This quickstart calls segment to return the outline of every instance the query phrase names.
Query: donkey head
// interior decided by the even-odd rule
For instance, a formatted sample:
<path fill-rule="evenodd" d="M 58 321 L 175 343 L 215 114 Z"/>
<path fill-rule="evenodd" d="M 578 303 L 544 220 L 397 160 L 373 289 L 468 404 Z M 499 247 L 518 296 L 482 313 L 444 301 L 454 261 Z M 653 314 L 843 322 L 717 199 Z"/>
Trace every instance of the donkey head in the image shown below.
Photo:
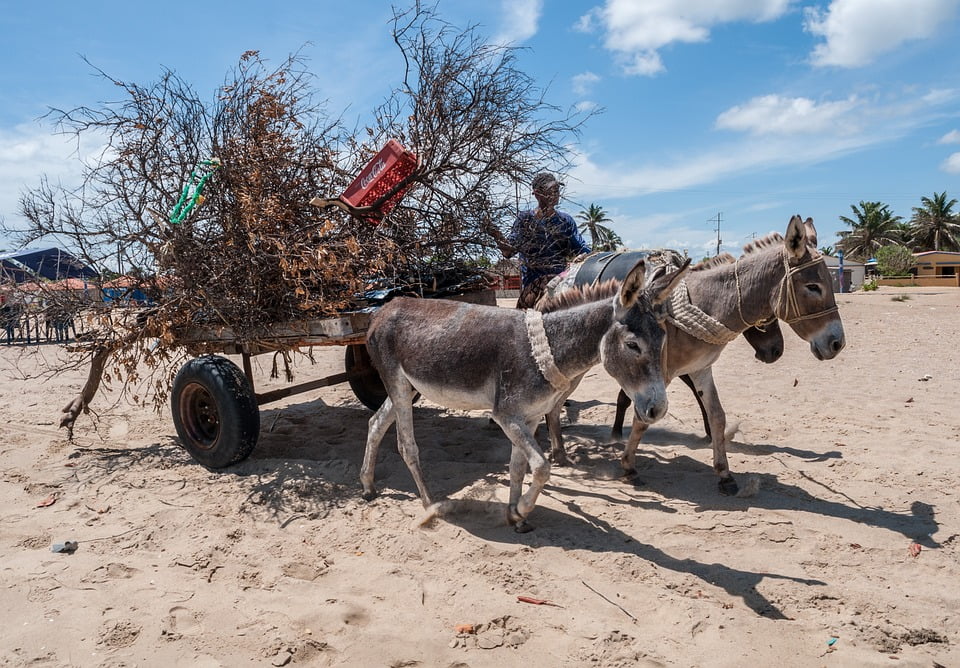
<path fill-rule="evenodd" d="M 832 280 L 824 260 L 817 250 L 817 235 L 811 217 L 804 222 L 798 214 L 791 218 L 784 240 L 785 276 L 776 296 L 775 311 L 778 317 L 788 323 L 799 336 L 810 343 L 812 353 L 818 360 L 833 359 L 845 345 L 844 331 L 834 296 Z"/>
<path fill-rule="evenodd" d="M 666 390 L 661 366 L 665 332 L 663 323 L 666 317 L 665 302 L 689 267 L 690 259 L 680 269 L 669 273 L 658 270 L 647 280 L 645 263 L 641 259 L 627 275 L 614 299 L 614 311 L 613 324 L 601 341 L 601 358 L 604 368 L 620 385 L 633 402 L 637 418 L 648 425 L 665 415 L 667 408 Z"/>

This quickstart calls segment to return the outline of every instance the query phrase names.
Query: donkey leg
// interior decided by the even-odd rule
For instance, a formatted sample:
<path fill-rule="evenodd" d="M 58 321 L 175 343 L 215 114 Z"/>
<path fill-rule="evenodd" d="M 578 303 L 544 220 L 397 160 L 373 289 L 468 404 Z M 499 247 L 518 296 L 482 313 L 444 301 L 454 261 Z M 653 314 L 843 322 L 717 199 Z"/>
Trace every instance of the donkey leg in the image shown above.
<path fill-rule="evenodd" d="M 648 427 L 648 425 L 634 417 L 629 438 L 626 444 L 623 455 L 621 457 L 621 465 L 625 479 L 633 479 L 637 476 L 636 465 L 636 451 L 640 442 Z"/>
<path fill-rule="evenodd" d="M 429 507 L 433 502 L 424 478 L 419 459 L 419 449 L 414 437 L 413 420 L 413 400 L 416 392 L 411 385 L 403 390 L 403 396 L 395 402 L 398 449 L 418 489 L 419 495 L 425 508 Z"/>
<path fill-rule="evenodd" d="M 678 377 L 680 380 L 691 389 L 697 402 L 701 412 L 702 419 L 704 423 L 705 434 L 707 437 L 711 437 L 711 429 L 708 415 L 701 396 L 689 375 L 685 374 Z"/>
<path fill-rule="evenodd" d="M 559 466 L 564 466 L 569 465 L 564 446 L 561 432 L 560 413 L 570 395 L 575 391 L 585 374 L 581 374 L 570 379 L 570 387 L 558 399 L 555 406 L 545 417 L 548 429 L 551 446 L 550 458 L 553 463 Z"/>
<path fill-rule="evenodd" d="M 562 438 L 560 420 L 560 414 L 563 404 L 562 398 L 550 412 L 546 414 L 545 419 L 547 425 L 551 447 L 550 454 L 550 458 L 553 463 L 559 466 L 566 466 L 568 462 Z"/>
<path fill-rule="evenodd" d="M 627 409 L 628 409 L 632 402 L 628 395 L 621 389 L 620 390 L 617 399 L 615 420 L 611 432 L 611 440 L 619 442 L 623 439 L 623 434 L 622 430 Z"/>
<path fill-rule="evenodd" d="M 736 495 L 739 490 L 738 486 L 729 468 L 726 450 L 726 417 L 720 401 L 712 374 L 712 367 L 708 367 L 691 374 L 691 378 L 694 384 L 696 393 L 701 397 L 708 418 L 713 456 L 713 467 L 719 478 L 719 491 L 725 495 Z"/>
<path fill-rule="evenodd" d="M 550 472 L 550 464 L 539 447 L 534 436 L 535 421 L 525 424 L 514 419 L 504 418 L 495 414 L 494 417 L 512 443 L 510 466 L 510 491 L 508 511 L 508 520 L 518 533 L 528 532 L 534 528 L 525 520 L 535 506 L 536 500 L 549 478 Z M 533 474 L 530 486 L 525 494 L 521 494 L 523 478 L 528 466 Z"/>
<path fill-rule="evenodd" d="M 369 501 L 376 497 L 376 489 L 374 483 L 374 473 L 376 461 L 380 444 L 385 434 L 396 419 L 396 413 L 392 399 L 389 395 L 380 407 L 370 419 L 368 423 L 368 434 L 360 476 L 363 492 L 363 498 Z"/>

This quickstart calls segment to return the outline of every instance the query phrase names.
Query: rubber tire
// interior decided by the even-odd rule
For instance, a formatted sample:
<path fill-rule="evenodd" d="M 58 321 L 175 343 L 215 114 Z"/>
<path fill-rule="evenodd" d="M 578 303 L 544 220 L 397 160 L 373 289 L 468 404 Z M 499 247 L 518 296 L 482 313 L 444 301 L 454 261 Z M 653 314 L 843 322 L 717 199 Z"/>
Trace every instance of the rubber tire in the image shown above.
<path fill-rule="evenodd" d="M 173 382 L 171 404 L 174 424 L 182 445 L 200 464 L 212 469 L 224 468 L 240 462 L 248 457 L 257 443 L 260 427 L 259 409 L 251 384 L 237 365 L 223 357 L 210 355 L 192 359 L 181 368 Z"/>
<path fill-rule="evenodd" d="M 383 403 L 388 395 L 386 390 L 378 373 L 372 364 L 364 344 L 352 344 L 346 346 L 344 364 L 345 371 L 350 375 L 348 382 L 354 394 L 360 402 L 375 412 Z"/>

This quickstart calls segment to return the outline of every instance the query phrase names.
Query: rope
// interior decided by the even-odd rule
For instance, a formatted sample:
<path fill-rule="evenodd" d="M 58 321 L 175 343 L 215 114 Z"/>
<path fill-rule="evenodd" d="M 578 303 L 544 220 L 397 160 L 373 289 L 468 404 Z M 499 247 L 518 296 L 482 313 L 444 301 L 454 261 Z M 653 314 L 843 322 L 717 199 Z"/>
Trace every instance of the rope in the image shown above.
<path fill-rule="evenodd" d="M 196 169 L 190 172 L 190 181 L 184 185 L 180 198 L 170 213 L 168 219 L 171 224 L 179 224 L 183 222 L 192 209 L 203 201 L 202 192 L 206 183 L 213 174 L 221 165 L 220 159 L 213 158 L 201 161 L 200 167 L 207 168 L 204 174 L 198 178 Z"/>
<path fill-rule="evenodd" d="M 543 314 L 535 309 L 524 309 L 524 315 L 527 337 L 531 345 L 533 359 L 544 378 L 559 392 L 564 392 L 570 387 L 570 382 L 557 367 L 551 351 L 543 323 Z"/>
<path fill-rule="evenodd" d="M 780 319 L 789 324 L 805 320 L 818 318 L 838 311 L 838 305 L 820 311 L 801 315 L 795 287 L 792 277 L 802 270 L 822 262 L 822 256 L 817 255 L 807 262 L 790 268 L 788 255 L 784 252 L 782 256 L 784 268 L 784 275 L 780 282 L 778 290 L 777 305 L 774 311 L 774 317 Z M 760 319 L 753 323 L 746 321 L 743 315 L 740 278 L 738 270 L 739 260 L 734 265 L 738 301 L 737 303 L 740 319 L 748 327 L 756 327 L 762 330 L 762 325 L 768 324 L 774 319 Z"/>
<path fill-rule="evenodd" d="M 780 286 L 778 294 L 776 315 L 788 324 L 804 320 L 817 318 L 838 311 L 838 306 L 836 305 L 818 312 L 801 314 L 794 283 L 791 279 L 795 274 L 804 269 L 822 262 L 822 258 L 819 254 L 807 262 L 791 268 L 787 254 L 783 253 L 783 259 L 785 274 Z M 792 310 L 793 316 L 790 316 Z"/>
<path fill-rule="evenodd" d="M 680 329 L 692 336 L 707 343 L 715 345 L 725 345 L 736 338 L 740 334 L 731 330 L 695 305 L 691 303 L 686 281 L 681 281 L 671 294 L 668 304 L 668 311 L 671 322 Z"/>

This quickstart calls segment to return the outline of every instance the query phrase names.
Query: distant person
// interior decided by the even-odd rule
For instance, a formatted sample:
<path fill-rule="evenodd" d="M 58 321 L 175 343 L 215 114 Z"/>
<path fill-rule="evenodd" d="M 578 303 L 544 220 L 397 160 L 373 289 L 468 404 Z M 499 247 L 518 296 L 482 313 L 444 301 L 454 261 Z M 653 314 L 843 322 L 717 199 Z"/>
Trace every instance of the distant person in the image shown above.
<path fill-rule="evenodd" d="M 534 177 L 531 184 L 538 206 L 535 210 L 521 211 L 506 238 L 495 226 L 488 230 L 506 259 L 518 254 L 520 262 L 521 278 L 521 289 L 516 308 L 533 308 L 551 279 L 563 271 L 571 260 L 580 255 L 591 252 L 591 248 L 584 241 L 573 218 L 569 214 L 557 211 L 562 185 L 552 173 L 542 172 Z"/>

